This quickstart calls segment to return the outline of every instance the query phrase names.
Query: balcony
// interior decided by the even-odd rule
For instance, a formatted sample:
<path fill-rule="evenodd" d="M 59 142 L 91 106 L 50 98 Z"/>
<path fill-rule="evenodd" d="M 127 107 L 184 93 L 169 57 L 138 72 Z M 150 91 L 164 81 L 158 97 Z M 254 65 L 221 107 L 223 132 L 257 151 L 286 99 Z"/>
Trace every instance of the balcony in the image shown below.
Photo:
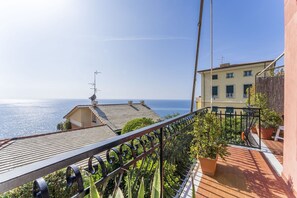
<path fill-rule="evenodd" d="M 24 197 L 32 197 L 31 191 L 33 190 L 33 197 L 78 197 L 83 197 L 90 193 L 88 175 L 92 175 L 95 180 L 95 184 L 105 197 L 111 194 L 115 188 L 120 187 L 126 194 L 128 178 L 130 174 L 133 197 L 137 197 L 140 180 L 144 178 L 146 193 L 149 197 L 149 190 L 152 178 L 157 167 L 161 167 L 159 173 L 161 180 L 161 197 L 188 197 L 191 193 L 191 175 L 195 176 L 196 196 L 227 197 L 271 197 L 292 196 L 285 184 L 268 163 L 261 151 L 261 141 L 258 136 L 251 134 L 251 128 L 254 124 L 259 123 L 260 109 L 252 108 L 234 108 L 234 113 L 226 112 L 226 108 L 218 107 L 215 115 L 219 118 L 224 137 L 230 145 L 228 149 L 231 154 L 225 161 L 219 160 L 217 172 L 214 177 L 209 177 L 201 173 L 197 161 L 189 153 L 192 137 L 189 132 L 193 130 L 193 124 L 197 115 L 202 116 L 211 109 L 206 108 L 157 123 L 153 125 L 122 135 L 118 136 L 68 152 L 60 154 L 26 165 L 14 168 L 0 174 L 0 193 L 4 193 L 0 197 L 12 197 L 20 194 Z M 24 194 L 24 189 L 33 189 L 26 192 L 30 194 Z"/>

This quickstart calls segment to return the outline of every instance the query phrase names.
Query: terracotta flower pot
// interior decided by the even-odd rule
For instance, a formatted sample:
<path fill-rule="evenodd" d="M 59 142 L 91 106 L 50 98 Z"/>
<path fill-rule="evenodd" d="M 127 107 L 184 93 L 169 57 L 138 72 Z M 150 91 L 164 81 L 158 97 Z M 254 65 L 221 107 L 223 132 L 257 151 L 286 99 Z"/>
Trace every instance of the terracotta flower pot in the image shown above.
<path fill-rule="evenodd" d="M 271 139 L 271 137 L 274 131 L 274 128 L 261 128 L 261 139 Z M 259 128 L 257 128 L 258 136 L 259 134 Z"/>
<path fill-rule="evenodd" d="M 210 175 L 208 176 L 213 176 L 215 175 L 216 167 L 218 156 L 218 154 L 216 158 L 217 159 L 203 158 L 198 158 L 200 163 L 203 174 Z"/>

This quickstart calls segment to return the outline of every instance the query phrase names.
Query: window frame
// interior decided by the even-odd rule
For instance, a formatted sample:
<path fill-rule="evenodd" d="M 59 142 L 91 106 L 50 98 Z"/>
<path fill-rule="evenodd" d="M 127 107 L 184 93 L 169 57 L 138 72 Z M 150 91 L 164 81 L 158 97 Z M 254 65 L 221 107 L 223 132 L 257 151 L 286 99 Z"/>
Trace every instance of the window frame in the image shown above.
<path fill-rule="evenodd" d="M 212 80 L 218 80 L 218 74 L 213 74 L 212 76 Z M 216 76 L 216 78 L 213 77 Z"/>
<path fill-rule="evenodd" d="M 226 94 L 226 98 L 234 98 L 235 94 L 235 85 L 226 85 Z M 229 93 L 227 92 L 228 88 L 227 89 L 228 86 L 232 86 L 233 87 L 233 91 L 232 95 L 230 96 L 228 95 L 232 93 Z"/>
<path fill-rule="evenodd" d="M 225 113 L 228 114 L 226 113 L 233 114 L 234 112 L 234 107 L 226 107 Z"/>
<path fill-rule="evenodd" d="M 212 86 L 211 93 L 212 98 L 218 98 L 219 94 L 219 86 Z M 217 95 L 213 95 L 213 88 L 216 87 L 217 89 Z"/>
<path fill-rule="evenodd" d="M 226 77 L 227 79 L 232 78 L 234 78 L 234 72 L 228 72 L 230 73 L 226 73 Z"/>
<path fill-rule="evenodd" d="M 245 70 L 243 73 L 244 78 L 245 77 L 249 77 L 254 75 L 252 75 L 252 70 Z"/>
<path fill-rule="evenodd" d="M 247 89 L 253 86 L 253 84 L 245 84 L 243 86 L 243 98 L 248 98 L 248 93 L 246 91 Z M 245 87 L 246 85 L 250 86 L 245 89 Z"/>
<path fill-rule="evenodd" d="M 212 112 L 213 112 L 217 113 L 219 109 L 218 110 L 218 106 L 212 106 Z"/>

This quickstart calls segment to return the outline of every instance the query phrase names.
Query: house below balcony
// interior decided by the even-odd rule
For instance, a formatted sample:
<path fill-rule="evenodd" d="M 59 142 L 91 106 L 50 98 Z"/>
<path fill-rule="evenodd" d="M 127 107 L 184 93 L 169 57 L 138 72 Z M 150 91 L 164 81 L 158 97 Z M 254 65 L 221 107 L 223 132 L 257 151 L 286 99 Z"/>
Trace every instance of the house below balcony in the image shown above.
<path fill-rule="evenodd" d="M 133 103 L 132 101 L 128 101 L 128 103 L 124 104 L 103 104 L 83 105 L 79 105 L 73 108 L 69 113 L 63 117 L 70 120 L 72 129 L 84 128 L 103 125 L 107 125 L 109 127 L 115 132 L 120 132 L 124 125 L 129 121 L 136 118 L 142 118 L 144 117 L 153 119 L 155 121 L 159 121 L 161 118 L 149 107 L 142 101 L 139 103 Z"/>

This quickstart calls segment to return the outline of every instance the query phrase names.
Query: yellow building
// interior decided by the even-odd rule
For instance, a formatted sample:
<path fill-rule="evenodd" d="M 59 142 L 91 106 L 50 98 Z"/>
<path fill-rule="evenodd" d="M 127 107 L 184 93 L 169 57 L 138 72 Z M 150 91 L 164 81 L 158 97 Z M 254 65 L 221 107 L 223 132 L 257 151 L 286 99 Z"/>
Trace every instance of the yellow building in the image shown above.
<path fill-rule="evenodd" d="M 229 111 L 233 111 L 232 107 L 246 107 L 247 93 L 248 88 L 255 84 L 255 79 L 257 74 L 270 64 L 272 60 L 267 61 L 255 62 L 250 63 L 236 64 L 232 65 L 228 63 L 222 64 L 219 66 L 221 67 L 213 68 L 212 75 L 210 69 L 197 71 L 201 76 L 201 96 L 197 100 L 197 108 L 207 107 L 211 107 L 211 97 L 212 99 L 212 105 L 216 110 L 216 107 L 229 107 Z"/>

